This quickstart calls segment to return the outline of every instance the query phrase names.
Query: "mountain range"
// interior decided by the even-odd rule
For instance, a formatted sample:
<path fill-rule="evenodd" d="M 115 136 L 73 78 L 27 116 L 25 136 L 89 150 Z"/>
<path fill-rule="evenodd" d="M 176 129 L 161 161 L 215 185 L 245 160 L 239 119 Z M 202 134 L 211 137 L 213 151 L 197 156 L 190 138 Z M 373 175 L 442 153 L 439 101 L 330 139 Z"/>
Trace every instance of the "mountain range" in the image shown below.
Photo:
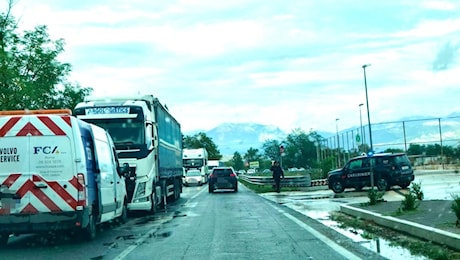
<path fill-rule="evenodd" d="M 460 141 L 460 113 L 456 112 L 442 118 L 437 118 L 421 116 L 416 116 L 408 118 L 403 118 L 396 121 L 371 124 L 372 130 L 372 138 L 375 152 L 386 150 L 386 148 L 398 148 L 403 149 L 411 143 L 426 144 L 442 143 L 445 145 L 450 145 L 457 146 Z M 212 139 L 217 146 L 224 158 L 232 156 L 235 151 L 243 155 L 249 148 L 253 148 L 261 150 L 262 144 L 267 140 L 277 140 L 281 141 L 285 139 L 289 133 L 287 133 L 276 126 L 253 123 L 224 123 L 208 131 L 196 131 L 184 134 L 187 135 L 192 135 L 197 132 L 203 132 Z M 360 127 L 357 126 L 339 131 L 339 142 L 341 147 L 352 148 L 356 145 L 356 134 L 360 133 Z M 324 131 L 318 131 L 318 134 L 326 139 L 329 147 L 336 147 L 336 140 L 337 134 Z M 369 143 L 368 126 L 363 126 L 364 138 L 364 142 Z"/>

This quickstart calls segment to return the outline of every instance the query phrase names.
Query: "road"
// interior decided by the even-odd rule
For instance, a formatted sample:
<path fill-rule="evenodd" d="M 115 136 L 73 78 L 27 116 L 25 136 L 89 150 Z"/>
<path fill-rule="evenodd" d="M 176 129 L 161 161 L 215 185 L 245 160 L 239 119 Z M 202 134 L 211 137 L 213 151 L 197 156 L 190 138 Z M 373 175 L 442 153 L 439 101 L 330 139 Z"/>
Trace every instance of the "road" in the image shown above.
<path fill-rule="evenodd" d="M 228 192 L 208 193 L 206 186 L 185 188 L 180 200 L 168 206 L 167 212 L 161 212 L 153 216 L 134 216 L 124 225 L 113 225 L 100 231 L 94 242 L 79 242 L 64 235 L 57 237 L 48 237 L 32 235 L 12 238 L 7 248 L 0 251 L 0 259 L 270 259 L 356 259 L 374 257 L 373 253 L 350 242 L 344 237 L 319 223 L 291 209 L 264 199 L 241 185 L 238 193 Z"/>
<path fill-rule="evenodd" d="M 207 186 L 197 187 L 185 187 L 180 199 L 167 207 L 166 211 L 158 212 L 154 216 L 134 215 L 125 225 L 113 224 L 103 226 L 95 240 L 91 242 L 83 242 L 70 238 L 67 234 L 52 236 L 25 235 L 11 238 L 7 248 L 0 249 L 0 259 L 236 259 L 349 259 L 368 258 L 379 259 L 372 252 L 360 246 L 327 226 L 328 212 L 336 210 L 343 203 L 368 201 L 366 192 L 355 192 L 350 190 L 338 195 L 328 190 L 321 190 L 299 193 L 270 193 L 259 196 L 241 185 L 238 193 L 229 192 L 207 193 Z M 429 175 L 416 175 L 416 181 L 421 183 L 426 199 L 436 199 L 449 198 L 452 193 L 460 194 L 459 174 Z M 384 194 L 386 200 L 401 200 L 401 191 L 396 188 Z"/>

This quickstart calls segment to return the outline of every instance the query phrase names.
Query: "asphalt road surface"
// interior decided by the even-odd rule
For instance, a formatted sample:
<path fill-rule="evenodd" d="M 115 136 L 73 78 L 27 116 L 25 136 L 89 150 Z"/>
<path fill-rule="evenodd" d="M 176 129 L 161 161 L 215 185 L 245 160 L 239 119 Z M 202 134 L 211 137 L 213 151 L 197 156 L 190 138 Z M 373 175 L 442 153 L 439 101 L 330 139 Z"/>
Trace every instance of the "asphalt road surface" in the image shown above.
<path fill-rule="evenodd" d="M 187 188 L 184 196 L 190 195 L 195 192 L 175 213 L 173 218 L 160 225 L 153 235 L 147 235 L 119 254 L 116 259 L 348 259 L 379 258 L 372 253 L 352 244 L 342 245 L 348 240 L 333 232 L 328 235 L 320 232 L 331 230 L 304 216 L 286 207 L 275 204 L 249 191 L 241 185 L 238 193 L 227 191 L 209 194 L 206 189 L 195 187 Z"/>
<path fill-rule="evenodd" d="M 167 212 L 159 212 L 152 216 L 135 215 L 124 225 L 113 224 L 103 226 L 95 240 L 91 242 L 83 242 L 73 239 L 65 234 L 45 236 L 30 235 L 11 238 L 8 247 L 0 250 L 0 259 L 372 259 L 378 259 L 379 257 L 327 227 L 287 207 L 269 201 L 240 185 L 239 192 L 220 192 L 209 194 L 206 187 L 185 187 L 181 199 L 167 207 Z"/>
<path fill-rule="evenodd" d="M 207 186 L 197 187 L 185 187 L 181 198 L 167 207 L 166 211 L 161 211 L 153 215 L 135 214 L 124 226 L 116 223 L 101 226 L 97 238 L 89 243 L 72 238 L 69 234 L 25 235 L 11 238 L 6 248 L 0 249 L 0 259 L 232 259 L 379 259 L 373 253 L 321 223 L 322 219 L 327 219 L 330 211 L 337 210 L 340 204 L 368 200 L 365 192 L 348 191 L 338 196 L 329 190 L 322 190 L 291 194 L 287 192 L 257 195 L 240 185 L 238 193 L 229 192 L 207 193 Z M 416 182 L 421 182 L 426 199 L 450 199 L 452 194 L 459 193 L 458 174 L 450 174 L 425 174 L 416 176 Z M 400 199 L 401 195 L 397 187 L 384 195 L 387 200 Z M 263 198 L 273 196 L 269 200 Z"/>

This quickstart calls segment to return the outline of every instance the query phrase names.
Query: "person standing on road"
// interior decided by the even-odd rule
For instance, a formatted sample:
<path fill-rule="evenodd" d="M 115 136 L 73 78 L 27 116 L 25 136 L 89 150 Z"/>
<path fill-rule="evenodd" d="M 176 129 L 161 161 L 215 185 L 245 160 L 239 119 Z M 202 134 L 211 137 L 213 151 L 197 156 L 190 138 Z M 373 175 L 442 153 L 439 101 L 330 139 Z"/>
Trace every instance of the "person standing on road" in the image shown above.
<path fill-rule="evenodd" d="M 280 183 L 282 177 L 284 180 L 284 172 L 280 165 L 278 161 L 275 161 L 270 170 L 273 172 L 272 174 L 275 184 L 275 188 L 277 193 L 279 193 L 281 188 Z"/>

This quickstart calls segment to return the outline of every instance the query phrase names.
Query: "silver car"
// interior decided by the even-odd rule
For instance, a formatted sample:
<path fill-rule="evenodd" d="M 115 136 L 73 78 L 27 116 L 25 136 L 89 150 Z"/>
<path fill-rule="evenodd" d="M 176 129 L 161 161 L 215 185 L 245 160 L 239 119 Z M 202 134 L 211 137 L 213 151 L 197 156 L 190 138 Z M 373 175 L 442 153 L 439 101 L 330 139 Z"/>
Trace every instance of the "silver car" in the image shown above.
<path fill-rule="evenodd" d="M 202 175 L 201 177 L 201 172 L 198 170 L 190 169 L 185 173 L 185 177 L 183 179 L 183 184 L 186 186 L 193 185 L 197 185 L 201 186 L 204 182 Z"/>

